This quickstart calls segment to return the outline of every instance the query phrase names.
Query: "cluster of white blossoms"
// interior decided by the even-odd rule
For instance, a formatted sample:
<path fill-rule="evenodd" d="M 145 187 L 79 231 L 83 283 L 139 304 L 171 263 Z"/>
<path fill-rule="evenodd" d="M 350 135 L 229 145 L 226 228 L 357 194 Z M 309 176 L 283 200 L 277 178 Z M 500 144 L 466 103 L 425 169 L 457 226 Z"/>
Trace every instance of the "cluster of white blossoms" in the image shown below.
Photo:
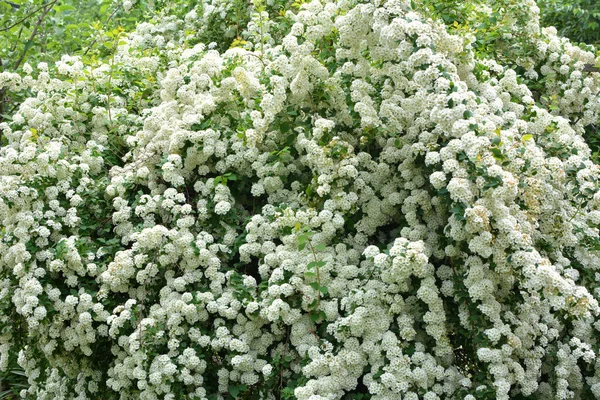
<path fill-rule="evenodd" d="M 110 63 L 93 66 L 65 55 L 53 74 L 46 65 L 24 68 L 23 75 L 0 72 L 0 89 L 27 90 L 32 94 L 0 129 L 3 145 L 0 149 L 0 372 L 23 368 L 29 385 L 20 396 L 39 399 L 214 399 L 249 398 L 314 400 L 355 399 L 419 399 L 600 398 L 600 172 L 583 137 L 584 128 L 600 119 L 600 77 L 584 68 L 595 56 L 536 24 L 538 9 L 532 1 L 519 2 L 533 17 L 518 33 L 529 33 L 534 51 L 507 67 L 502 59 L 481 59 L 472 49 L 473 37 L 450 34 L 445 26 L 418 13 L 406 0 L 278 2 L 255 1 L 245 21 L 236 2 L 204 1 L 182 21 L 167 16 L 155 24 L 143 23 L 120 43 Z M 238 37 L 230 49 L 210 41 L 218 32 L 223 41 Z"/>

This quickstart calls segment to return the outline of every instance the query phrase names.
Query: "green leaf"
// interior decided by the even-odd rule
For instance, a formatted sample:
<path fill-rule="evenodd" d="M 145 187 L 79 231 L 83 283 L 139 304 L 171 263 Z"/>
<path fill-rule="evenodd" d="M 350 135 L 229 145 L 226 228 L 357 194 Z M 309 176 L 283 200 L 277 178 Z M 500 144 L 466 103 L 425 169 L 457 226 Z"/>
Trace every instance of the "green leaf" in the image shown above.
<path fill-rule="evenodd" d="M 59 12 L 70 11 L 75 10 L 77 9 L 73 6 L 67 4 L 63 4 L 63 5 L 54 6 L 53 9 Z"/>
<path fill-rule="evenodd" d="M 465 211 L 465 209 L 463 206 L 459 205 L 455 205 L 451 210 L 457 220 L 463 220 L 465 219 L 464 215 Z"/>
<path fill-rule="evenodd" d="M 319 251 L 320 252 L 324 251 L 326 248 L 325 244 L 321 244 L 323 243 L 319 244 L 315 246 L 315 250 Z"/>
<path fill-rule="evenodd" d="M 503 160 L 504 158 L 504 156 L 500 149 L 496 148 L 491 148 L 490 150 L 495 158 L 499 160 Z"/>
<path fill-rule="evenodd" d="M 23 51 L 23 53 L 26 53 L 32 46 L 33 48 L 34 42 L 32 40 L 28 40 Z"/>
<path fill-rule="evenodd" d="M 229 393 L 233 398 L 237 398 L 237 397 L 239 393 L 247 390 L 247 386 L 245 385 L 230 385 L 228 389 L 229 389 Z"/>
<path fill-rule="evenodd" d="M 303 250 L 306 246 L 308 239 L 308 237 L 304 234 L 298 236 L 298 248 L 299 250 Z"/>
<path fill-rule="evenodd" d="M 521 140 L 524 142 L 531 140 L 533 137 L 533 135 L 529 134 L 527 134 L 523 136 Z"/>

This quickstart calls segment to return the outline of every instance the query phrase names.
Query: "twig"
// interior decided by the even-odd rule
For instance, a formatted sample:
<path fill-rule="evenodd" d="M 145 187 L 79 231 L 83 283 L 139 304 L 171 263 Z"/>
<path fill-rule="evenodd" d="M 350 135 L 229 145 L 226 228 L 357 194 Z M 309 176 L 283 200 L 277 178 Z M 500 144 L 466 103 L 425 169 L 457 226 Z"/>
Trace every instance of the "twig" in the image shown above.
<path fill-rule="evenodd" d="M 259 56 L 251 52 L 248 52 L 242 55 L 248 55 L 253 56 L 259 59 L 259 60 L 262 64 L 265 69 L 266 69 L 266 65 L 263 59 Z"/>
<path fill-rule="evenodd" d="M 20 9 L 21 6 L 17 4 L 7 0 L 3 0 L 3 2 L 9 5 L 14 9 Z"/>
<path fill-rule="evenodd" d="M 587 72 L 600 72 L 600 68 L 593 66 L 595 65 L 589 64 L 585 64 L 582 70 L 582 71 Z"/>
<path fill-rule="evenodd" d="M 49 5 L 52 5 L 58 1 L 59 0 L 55 0 L 50 3 L 45 4 L 39 7 L 18 21 L 9 26 L 5 28 L 0 29 L 0 32 L 8 31 L 9 30 L 23 22 L 30 17 L 42 9 Z"/>

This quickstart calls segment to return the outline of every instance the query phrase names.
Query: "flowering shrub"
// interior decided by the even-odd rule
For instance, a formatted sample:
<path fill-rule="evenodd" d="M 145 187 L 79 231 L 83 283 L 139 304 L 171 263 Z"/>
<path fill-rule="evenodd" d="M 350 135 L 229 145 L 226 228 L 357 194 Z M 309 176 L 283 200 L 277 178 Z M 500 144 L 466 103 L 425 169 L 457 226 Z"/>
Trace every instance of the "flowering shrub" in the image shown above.
<path fill-rule="evenodd" d="M 481 53 L 477 30 L 449 28 L 439 20 L 426 19 L 423 5 L 408 1 L 254 2 L 249 13 L 237 2 L 205 0 L 181 20 L 173 16 L 140 25 L 132 34 L 115 37 L 116 52 L 103 65 L 86 65 L 77 57 L 64 56 L 52 76 L 44 65 L 24 68 L 24 75 L 0 73 L 0 88 L 31 91 L 9 123 L 0 124 L 4 145 L 0 151 L 0 371 L 21 367 L 29 381 L 22 398 L 221 399 L 419 399 L 600 398 L 600 307 L 600 172 L 581 133 L 599 118 L 599 79 L 583 67 L 595 63 L 594 54 L 574 46 L 550 29 L 539 29 L 536 3 L 524 1 L 506 16 L 508 22 L 525 12 L 533 19 L 503 34 L 507 48 Z M 530 49 L 508 59 L 510 47 Z"/>

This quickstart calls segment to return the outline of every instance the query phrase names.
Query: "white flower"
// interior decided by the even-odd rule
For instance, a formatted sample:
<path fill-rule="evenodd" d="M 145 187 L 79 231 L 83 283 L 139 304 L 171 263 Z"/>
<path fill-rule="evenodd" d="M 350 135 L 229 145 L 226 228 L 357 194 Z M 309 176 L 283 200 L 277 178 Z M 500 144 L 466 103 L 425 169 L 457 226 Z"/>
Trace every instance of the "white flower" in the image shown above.
<path fill-rule="evenodd" d="M 446 174 L 440 171 L 435 171 L 430 177 L 430 181 L 434 188 L 436 189 L 440 189 L 446 185 Z"/>
<path fill-rule="evenodd" d="M 229 212 L 231 208 L 231 204 L 229 202 L 225 201 L 219 201 L 215 206 L 215 213 L 218 215 L 223 215 Z"/>
<path fill-rule="evenodd" d="M 271 375 L 273 367 L 269 364 L 267 364 L 262 368 L 261 372 L 262 372 L 264 376 L 268 376 Z"/>

